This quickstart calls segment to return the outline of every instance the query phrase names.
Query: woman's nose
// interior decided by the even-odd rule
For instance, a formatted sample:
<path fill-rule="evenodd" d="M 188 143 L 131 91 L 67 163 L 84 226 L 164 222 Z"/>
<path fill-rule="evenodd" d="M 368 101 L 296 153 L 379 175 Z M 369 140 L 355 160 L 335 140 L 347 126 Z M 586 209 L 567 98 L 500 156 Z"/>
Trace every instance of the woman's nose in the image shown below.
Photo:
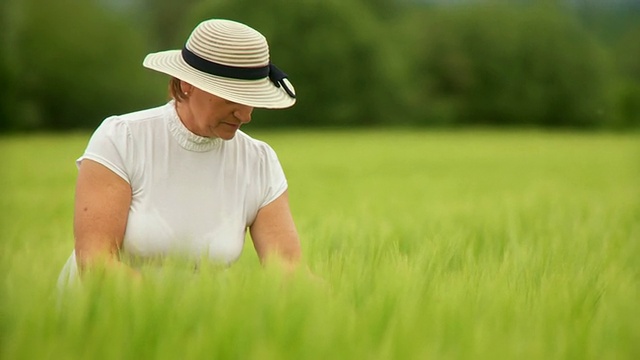
<path fill-rule="evenodd" d="M 237 108 L 234 112 L 234 116 L 243 123 L 249 123 L 251 120 L 251 116 L 253 109 L 254 108 L 246 105 L 237 104 Z"/>

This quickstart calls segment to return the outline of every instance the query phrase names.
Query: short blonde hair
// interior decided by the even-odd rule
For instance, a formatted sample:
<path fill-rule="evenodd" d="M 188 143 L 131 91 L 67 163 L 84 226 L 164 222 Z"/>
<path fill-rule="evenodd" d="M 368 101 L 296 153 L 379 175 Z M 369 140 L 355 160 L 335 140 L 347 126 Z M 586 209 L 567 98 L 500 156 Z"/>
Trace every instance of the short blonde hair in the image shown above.
<path fill-rule="evenodd" d="M 176 102 L 180 102 L 185 100 L 187 99 L 187 95 L 182 91 L 181 86 L 181 80 L 175 77 L 172 77 L 169 82 L 169 93 L 170 97 L 174 99 Z"/>

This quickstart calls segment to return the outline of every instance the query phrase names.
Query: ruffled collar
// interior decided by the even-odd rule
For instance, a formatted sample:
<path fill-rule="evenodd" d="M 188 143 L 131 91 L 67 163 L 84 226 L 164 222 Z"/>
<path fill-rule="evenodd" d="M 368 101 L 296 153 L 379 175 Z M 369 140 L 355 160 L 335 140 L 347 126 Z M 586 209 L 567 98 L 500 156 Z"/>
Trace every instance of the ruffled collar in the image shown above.
<path fill-rule="evenodd" d="M 171 134 L 181 147 L 187 150 L 197 152 L 206 152 L 220 147 L 223 140 L 219 138 L 212 138 L 200 136 L 193 133 L 182 123 L 176 111 L 174 101 L 172 100 L 167 104 L 168 110 L 168 127 Z"/>

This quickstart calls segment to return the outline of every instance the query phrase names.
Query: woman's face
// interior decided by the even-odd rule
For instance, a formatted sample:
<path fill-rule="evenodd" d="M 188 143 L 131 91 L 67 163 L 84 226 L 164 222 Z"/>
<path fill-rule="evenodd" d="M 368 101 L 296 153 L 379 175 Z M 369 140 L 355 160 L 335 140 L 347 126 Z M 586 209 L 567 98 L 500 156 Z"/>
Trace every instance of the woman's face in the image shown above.
<path fill-rule="evenodd" d="M 177 103 L 177 109 L 179 117 L 187 128 L 192 132 L 197 135 L 205 137 L 216 137 L 225 140 L 229 140 L 233 138 L 241 125 L 251 121 L 252 107 L 235 103 L 211 94 L 183 82 L 182 85 L 182 90 L 188 94 L 187 99 Z"/>

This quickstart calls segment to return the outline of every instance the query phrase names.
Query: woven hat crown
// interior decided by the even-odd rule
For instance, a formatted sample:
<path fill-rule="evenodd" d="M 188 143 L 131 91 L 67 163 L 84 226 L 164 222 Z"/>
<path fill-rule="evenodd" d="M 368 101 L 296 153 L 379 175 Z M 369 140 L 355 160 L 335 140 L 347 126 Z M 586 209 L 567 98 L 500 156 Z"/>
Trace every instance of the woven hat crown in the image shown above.
<path fill-rule="evenodd" d="M 240 23 L 228 20 L 219 20 L 208 20 L 201 23 L 193 30 L 186 43 L 185 47 L 198 56 L 211 62 L 229 66 L 253 68 L 254 67 L 262 67 L 269 64 L 269 49 L 267 41 L 265 37 L 257 31 L 250 27 Z"/>

